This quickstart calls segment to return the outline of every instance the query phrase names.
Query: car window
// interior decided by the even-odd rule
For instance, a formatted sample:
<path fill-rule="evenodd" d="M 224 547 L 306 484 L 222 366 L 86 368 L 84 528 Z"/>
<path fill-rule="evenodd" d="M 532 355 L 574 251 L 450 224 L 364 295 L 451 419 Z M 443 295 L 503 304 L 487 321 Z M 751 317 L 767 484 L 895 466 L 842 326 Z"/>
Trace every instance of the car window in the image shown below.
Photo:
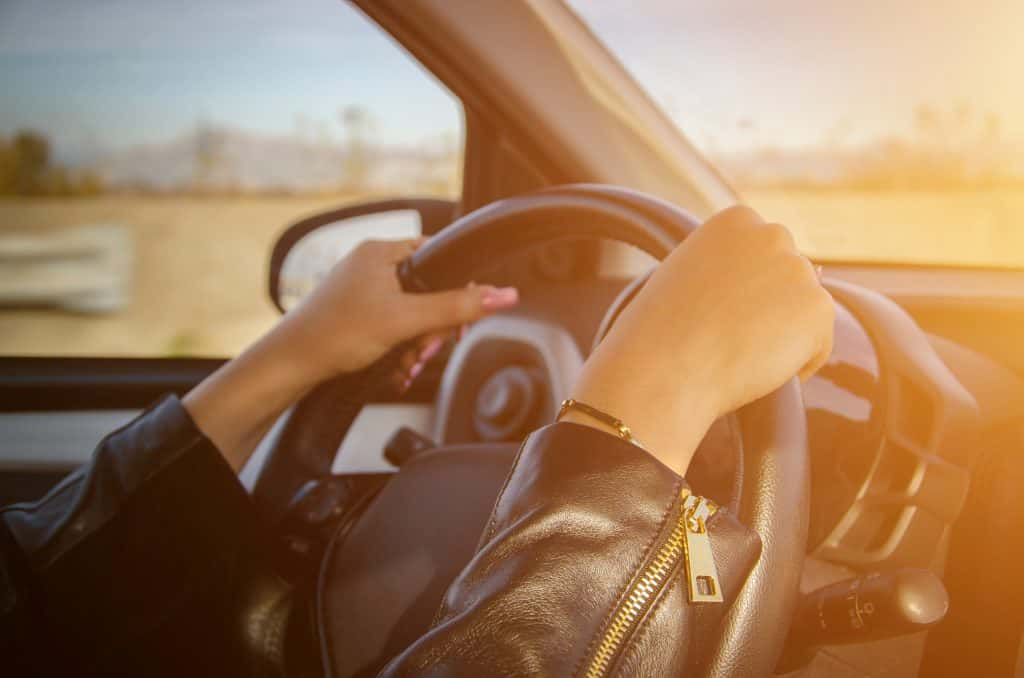
<path fill-rule="evenodd" d="M 461 185 L 462 111 L 458 101 L 384 32 L 350 5 L 334 0 L 265 1 L 241 0 L 64 0 L 42 3 L 25 0 L 5 0 L 0 6 L 0 350 L 0 355 L 170 357 L 234 355 L 278 318 L 265 290 L 271 244 L 288 224 L 315 213 L 382 196 L 433 196 L 457 198 Z"/>
<path fill-rule="evenodd" d="M 923 4 L 909 0 L 839 3 L 810 0 L 756 1 L 571 0 L 570 4 L 681 129 L 735 186 L 743 199 L 769 218 L 790 225 L 804 251 L 823 260 L 1024 268 L 1024 98 L 1018 85 L 1024 50 L 1019 28 L 1024 25 L 1024 4 L 1018 0 L 943 1 Z"/>

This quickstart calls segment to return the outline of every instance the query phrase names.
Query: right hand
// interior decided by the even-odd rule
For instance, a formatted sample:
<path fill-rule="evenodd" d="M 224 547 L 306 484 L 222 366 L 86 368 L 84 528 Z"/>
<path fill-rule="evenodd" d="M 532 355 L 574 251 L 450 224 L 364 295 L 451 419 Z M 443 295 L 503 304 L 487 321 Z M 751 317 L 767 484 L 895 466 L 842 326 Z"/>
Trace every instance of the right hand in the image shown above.
<path fill-rule="evenodd" d="M 692 234 L 664 260 L 587 361 L 571 397 L 604 410 L 624 421 L 655 455 L 682 474 L 692 453 L 714 419 L 769 393 L 797 374 L 806 380 L 831 354 L 834 310 L 833 300 L 821 285 L 815 267 L 797 251 L 791 233 L 780 225 L 766 223 L 750 208 L 738 206 L 720 212 Z M 587 423 L 579 416 L 569 420 Z"/>

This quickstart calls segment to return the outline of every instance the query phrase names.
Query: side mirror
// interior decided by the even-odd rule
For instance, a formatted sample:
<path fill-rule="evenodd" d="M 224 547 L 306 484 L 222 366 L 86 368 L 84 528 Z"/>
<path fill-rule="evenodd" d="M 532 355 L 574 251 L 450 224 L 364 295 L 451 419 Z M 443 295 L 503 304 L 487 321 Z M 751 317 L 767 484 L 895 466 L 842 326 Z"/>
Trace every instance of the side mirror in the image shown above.
<path fill-rule="evenodd" d="M 354 205 L 313 216 L 293 224 L 280 237 L 272 250 L 269 274 L 269 294 L 276 307 L 283 312 L 293 307 L 318 285 L 333 265 L 363 241 L 371 239 L 404 239 L 434 234 L 454 220 L 457 206 L 454 201 L 435 199 L 398 199 Z"/>

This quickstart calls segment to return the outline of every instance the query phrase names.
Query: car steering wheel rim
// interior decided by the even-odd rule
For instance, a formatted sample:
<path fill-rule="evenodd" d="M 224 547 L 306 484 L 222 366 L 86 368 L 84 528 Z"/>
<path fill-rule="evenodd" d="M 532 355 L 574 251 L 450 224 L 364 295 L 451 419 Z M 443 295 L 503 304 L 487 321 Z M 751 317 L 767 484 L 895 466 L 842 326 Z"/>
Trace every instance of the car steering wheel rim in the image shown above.
<path fill-rule="evenodd" d="M 798 384 L 794 378 L 774 392 L 737 411 L 743 450 L 738 518 L 761 536 L 762 554 L 726 616 L 704 662 L 705 676 L 762 676 L 771 674 L 782 652 L 799 595 L 799 580 L 806 549 L 809 508 L 809 467 L 804 410 Z M 462 287 L 496 261 L 540 244 L 567 237 L 593 237 L 620 241 L 637 247 L 660 260 L 700 224 L 694 216 L 667 202 L 626 188 L 576 183 L 498 201 L 464 216 L 430 239 L 398 267 L 398 276 L 405 291 L 426 292 Z M 613 305 L 601 326 L 604 332 L 630 296 L 627 292 Z"/>

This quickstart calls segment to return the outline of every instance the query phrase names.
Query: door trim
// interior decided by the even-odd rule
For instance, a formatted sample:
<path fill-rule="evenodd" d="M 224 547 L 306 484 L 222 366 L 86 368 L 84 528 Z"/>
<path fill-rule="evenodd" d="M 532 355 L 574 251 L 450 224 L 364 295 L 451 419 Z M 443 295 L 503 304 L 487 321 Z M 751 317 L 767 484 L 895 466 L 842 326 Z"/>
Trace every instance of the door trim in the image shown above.
<path fill-rule="evenodd" d="M 0 412 L 41 412 L 128 409 L 140 409 L 169 393 L 183 395 L 226 362 L 223 358 L 72 358 L 0 357 Z"/>

